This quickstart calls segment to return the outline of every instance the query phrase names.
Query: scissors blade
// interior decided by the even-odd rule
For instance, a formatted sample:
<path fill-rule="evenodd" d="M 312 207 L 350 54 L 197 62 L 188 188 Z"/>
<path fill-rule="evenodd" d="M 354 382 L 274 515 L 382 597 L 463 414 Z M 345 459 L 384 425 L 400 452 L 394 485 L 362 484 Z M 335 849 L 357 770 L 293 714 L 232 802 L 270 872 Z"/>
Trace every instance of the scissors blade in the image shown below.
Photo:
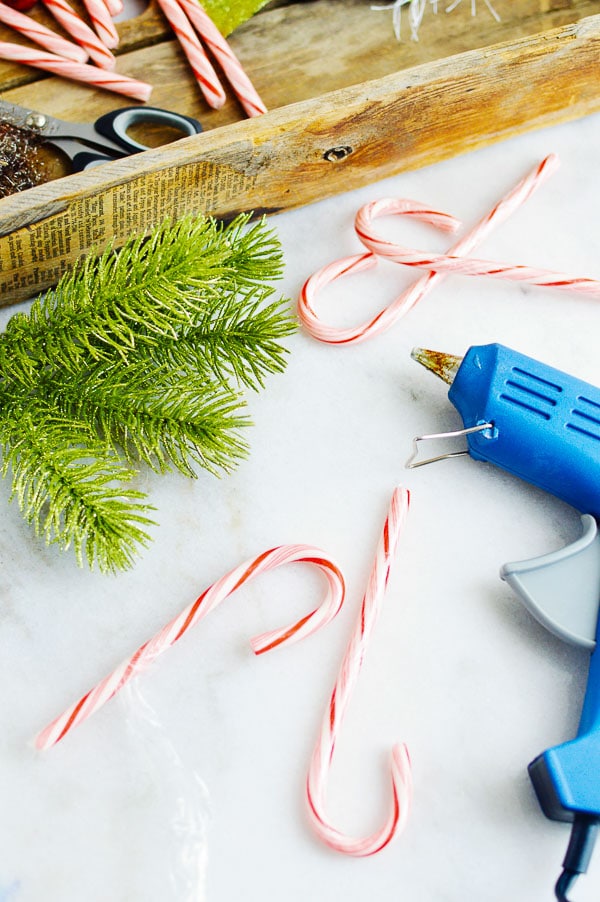
<path fill-rule="evenodd" d="M 0 100 L 0 118 L 9 122 L 17 127 L 24 128 L 32 128 L 29 119 L 31 115 L 36 116 L 35 111 Z"/>
<path fill-rule="evenodd" d="M 52 143 L 53 139 L 71 139 L 92 148 L 102 151 L 109 157 L 122 157 L 127 155 L 127 151 L 116 142 L 99 134 L 92 125 L 65 121 L 31 109 L 0 100 L 0 117 L 10 122 L 18 127 L 27 128 L 37 132 L 44 138 Z"/>

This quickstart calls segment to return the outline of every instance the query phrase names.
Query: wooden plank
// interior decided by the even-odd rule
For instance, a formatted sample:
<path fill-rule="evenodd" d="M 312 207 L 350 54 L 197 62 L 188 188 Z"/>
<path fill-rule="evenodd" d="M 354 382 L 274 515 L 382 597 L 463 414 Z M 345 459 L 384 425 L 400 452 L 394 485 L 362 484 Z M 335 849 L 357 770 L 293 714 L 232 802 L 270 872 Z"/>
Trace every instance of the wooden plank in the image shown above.
<path fill-rule="evenodd" d="M 133 232 L 142 233 L 166 216 L 176 217 L 193 210 L 227 217 L 239 210 L 275 211 L 296 206 L 534 128 L 583 115 L 599 109 L 600 15 L 554 30 L 415 66 L 380 78 L 284 106 L 254 120 L 221 125 L 203 134 L 0 200 L 0 303 L 12 303 L 54 283 L 64 270 L 92 247 L 101 248 L 112 235 L 117 245 Z M 150 62 L 163 77 L 157 80 L 157 103 L 165 106 L 174 95 L 195 115 L 199 103 L 172 42 L 127 54 L 128 73 L 139 77 Z M 84 87 L 72 86 L 60 95 L 73 119 L 81 118 Z M 54 78 L 36 84 L 35 94 L 44 110 L 52 100 Z M 6 96 L 14 102 L 27 103 L 24 86 Z M 300 79 L 290 78 L 290 92 L 308 90 Z M 92 109 L 90 118 L 104 110 L 104 94 L 94 92 L 100 103 Z M 240 116 L 234 104 L 218 116 Z M 271 73 L 264 83 L 268 94 L 276 80 Z M 250 24 L 258 29 L 263 13 Z"/>
<path fill-rule="evenodd" d="M 250 74 L 270 96 L 269 108 L 274 108 L 387 75 L 400 70 L 467 51 L 539 33 L 572 23 L 598 12 L 597 0 L 497 0 L 494 5 L 500 16 L 500 22 L 496 21 L 481 4 L 477 17 L 470 15 L 471 4 L 466 0 L 451 14 L 426 15 L 417 42 L 411 40 L 405 13 L 402 42 L 395 40 L 390 11 L 373 11 L 366 0 L 313 0 L 308 3 L 297 2 L 264 11 L 237 29 L 229 41 Z M 119 71 L 129 74 L 126 56 L 133 50 L 158 44 L 170 39 L 171 33 L 155 1 L 150 0 L 147 9 L 134 19 L 118 23 L 121 44 L 117 51 Z M 0 90 L 4 91 L 43 79 L 39 71 L 0 61 Z M 32 16 L 58 31 L 62 30 L 39 3 Z M 25 41 L 0 24 L 0 40 Z M 106 104 L 115 104 L 114 97 L 97 92 Z M 85 18 L 81 0 L 70 0 Z M 154 83 L 152 59 L 146 78 Z M 69 83 L 60 81 L 61 92 Z M 224 124 L 216 117 L 214 125 Z M 169 75 L 163 67 L 160 75 Z"/>
<path fill-rule="evenodd" d="M 474 19 L 470 14 L 470 3 L 464 3 L 449 15 L 432 15 L 424 20 L 417 43 L 407 38 L 399 43 L 394 36 L 390 11 L 374 12 L 364 0 L 316 0 L 264 11 L 238 29 L 229 40 L 270 110 L 358 84 L 461 53 L 536 34 L 573 23 L 598 11 L 597 0 L 521 0 L 517 5 L 510 0 L 494 0 L 502 17 L 499 23 L 484 9 Z M 117 69 L 122 73 L 151 82 L 155 87 L 150 103 L 200 118 L 205 129 L 221 127 L 244 118 L 241 109 L 233 98 L 219 112 L 207 108 L 178 45 L 171 37 L 155 1 L 151 0 L 144 14 L 119 26 L 122 39 Z M 0 89 L 5 100 L 38 109 L 68 119 L 92 119 L 116 107 L 130 104 L 126 98 L 57 78 L 48 78 L 37 71 L 0 62 Z M 0 40 L 8 38 L 0 25 Z"/>

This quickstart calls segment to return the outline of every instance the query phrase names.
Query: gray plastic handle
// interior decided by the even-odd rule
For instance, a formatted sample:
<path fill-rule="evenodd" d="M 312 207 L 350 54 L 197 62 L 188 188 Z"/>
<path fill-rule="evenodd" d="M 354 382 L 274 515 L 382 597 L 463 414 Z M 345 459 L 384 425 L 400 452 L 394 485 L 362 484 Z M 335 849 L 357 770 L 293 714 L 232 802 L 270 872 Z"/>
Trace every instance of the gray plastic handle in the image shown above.
<path fill-rule="evenodd" d="M 600 537 L 595 519 L 587 514 L 581 517 L 583 534 L 580 539 L 560 550 L 531 560 L 506 564 L 501 568 L 500 575 L 512 588 L 533 616 L 552 633 L 570 643 L 593 651 L 596 643 L 596 632 L 600 602 Z"/>

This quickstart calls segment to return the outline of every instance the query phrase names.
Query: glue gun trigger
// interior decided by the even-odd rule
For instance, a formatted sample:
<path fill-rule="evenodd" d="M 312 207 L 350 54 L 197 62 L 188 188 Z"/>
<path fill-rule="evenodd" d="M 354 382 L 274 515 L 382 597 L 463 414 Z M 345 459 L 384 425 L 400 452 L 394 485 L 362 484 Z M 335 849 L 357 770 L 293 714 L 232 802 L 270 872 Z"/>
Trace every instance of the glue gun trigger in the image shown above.
<path fill-rule="evenodd" d="M 499 574 L 511 587 L 533 616 L 553 634 L 570 643 L 593 651 L 596 644 L 596 631 L 600 601 L 600 537 L 596 520 L 590 515 L 586 514 L 581 517 L 582 536 L 572 544 L 560 550 L 531 560 L 505 564 Z"/>

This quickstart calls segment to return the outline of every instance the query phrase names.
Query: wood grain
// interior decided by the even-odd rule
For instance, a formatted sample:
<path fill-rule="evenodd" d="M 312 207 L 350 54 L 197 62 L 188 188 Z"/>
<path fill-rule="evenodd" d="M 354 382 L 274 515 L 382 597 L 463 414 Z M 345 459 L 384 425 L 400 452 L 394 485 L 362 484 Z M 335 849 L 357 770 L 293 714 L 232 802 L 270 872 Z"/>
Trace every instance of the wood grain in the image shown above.
<path fill-rule="evenodd" d="M 120 62 L 121 72 L 155 81 L 154 105 L 172 106 L 175 97 L 178 110 L 202 118 L 206 133 L 50 183 L 0 201 L 0 303 L 12 303 L 50 285 L 80 256 L 112 239 L 118 244 L 133 232 L 143 233 L 164 217 L 199 211 L 230 218 L 238 210 L 276 211 L 300 205 L 523 132 L 599 110 L 600 15 L 578 20 L 577 14 L 595 3 L 564 4 L 564 0 L 539 0 L 518 5 L 531 13 L 510 26 L 518 35 L 507 41 L 436 58 L 442 47 L 438 19 L 450 24 L 452 16 L 434 18 L 421 29 L 431 40 L 429 47 L 400 44 L 386 33 L 391 25 L 362 2 L 317 1 L 260 13 L 235 34 L 237 52 L 248 59 L 248 70 L 271 111 L 258 119 L 240 121 L 240 110 L 233 99 L 220 111 L 208 115 L 177 46 L 169 40 L 128 52 Z M 35 106 L 68 119 L 92 118 L 117 106 L 113 96 L 49 77 L 35 83 Z M 33 106 L 31 85 L 23 85 L 2 95 L 13 103 Z M 378 54 L 367 21 L 387 30 Z M 529 29 L 564 16 L 566 25 L 530 34 Z M 483 31 L 495 32 L 500 26 L 481 12 L 477 19 Z M 450 32 L 457 44 L 468 40 L 456 19 Z M 331 52 L 332 29 L 336 39 L 336 54 Z M 404 61 L 417 58 L 418 63 L 404 66 Z"/>
<path fill-rule="evenodd" d="M 417 42 L 411 40 L 407 23 L 400 43 L 395 39 L 390 11 L 372 11 L 368 0 L 313 0 L 265 10 L 237 29 L 229 40 L 252 78 L 269 97 L 269 108 L 276 108 L 303 99 L 317 97 L 326 92 L 384 76 L 405 68 L 506 41 L 539 33 L 574 22 L 598 12 L 598 0 L 496 0 L 494 5 L 502 19 L 497 23 L 482 5 L 475 19 L 470 14 L 470 3 L 465 1 L 451 14 L 428 15 L 424 20 Z M 153 46 L 173 38 L 155 0 L 150 0 L 145 12 L 133 19 L 118 23 L 121 42 L 117 51 L 119 71 L 130 75 L 128 56 L 132 50 Z M 38 71 L 0 61 L 0 92 L 46 78 Z M 39 2 L 32 15 L 54 30 L 62 30 Z M 28 43 L 14 32 L 0 24 L 0 40 Z M 91 115 L 95 92 L 108 105 L 116 103 L 114 97 L 87 89 Z M 145 57 L 148 79 L 159 87 L 151 54 Z M 69 0 L 86 19 L 81 0 Z M 206 121 L 217 126 L 224 123 L 212 114 Z M 59 81 L 62 90 L 68 90 L 69 82 Z M 177 98 L 179 112 L 188 113 L 180 104 Z M 210 113 L 200 100 L 201 110 Z M 58 109 L 47 110 L 59 114 Z"/>

